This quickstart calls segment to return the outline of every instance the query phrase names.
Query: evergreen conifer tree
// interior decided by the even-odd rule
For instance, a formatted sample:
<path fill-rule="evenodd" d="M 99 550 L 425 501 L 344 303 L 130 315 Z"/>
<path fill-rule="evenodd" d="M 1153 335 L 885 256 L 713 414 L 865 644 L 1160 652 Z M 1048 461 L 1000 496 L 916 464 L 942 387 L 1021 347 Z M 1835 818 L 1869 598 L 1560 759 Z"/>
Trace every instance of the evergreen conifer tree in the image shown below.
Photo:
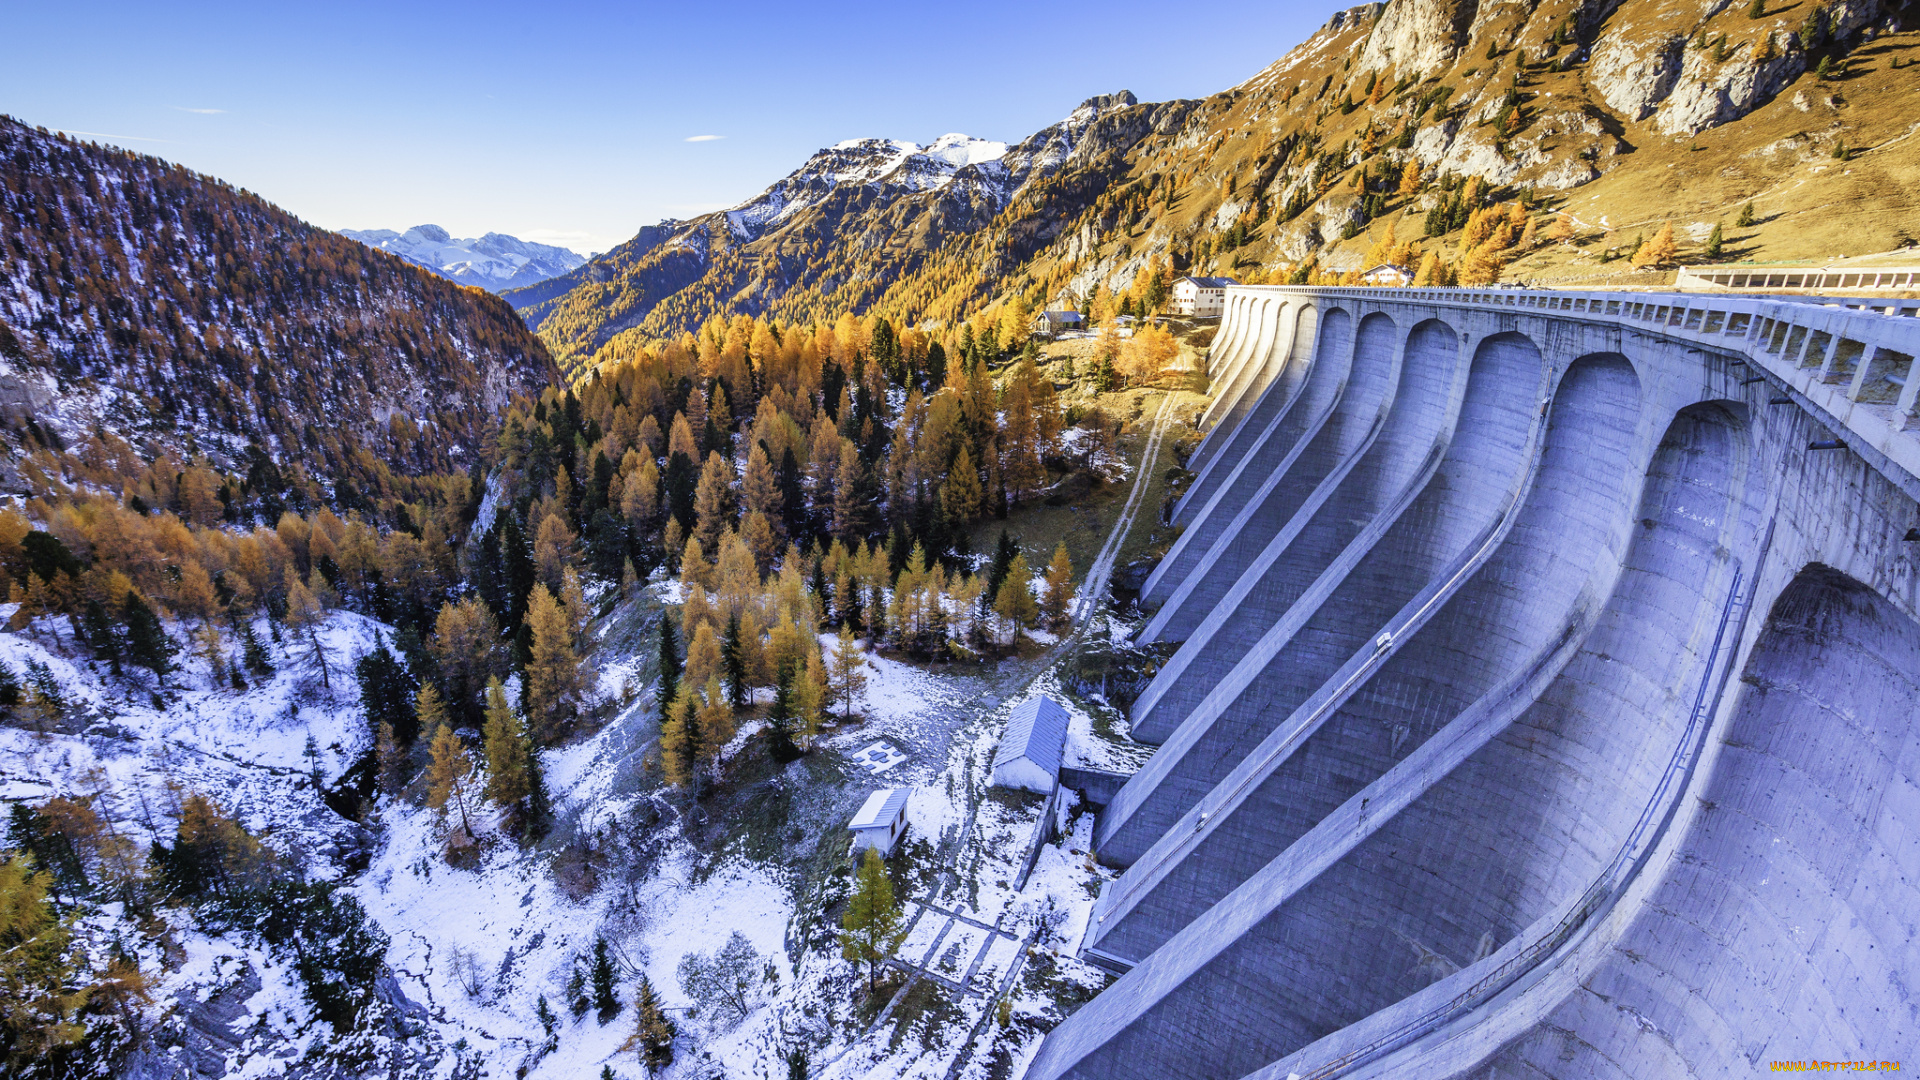
<path fill-rule="evenodd" d="M 396 658 L 381 636 L 376 634 L 376 648 L 356 661 L 355 672 L 364 713 L 370 729 L 377 732 L 382 724 L 389 724 L 399 747 L 412 746 L 418 731 L 415 709 L 416 688 L 410 675 Z"/>
<path fill-rule="evenodd" d="M 741 627 L 738 609 L 730 612 L 721 644 L 722 672 L 725 682 L 728 701 L 735 708 L 743 708 L 747 704 L 750 688 L 741 639 Z"/>
<path fill-rule="evenodd" d="M 663 613 L 660 620 L 658 654 L 657 659 L 661 680 L 660 700 L 664 703 L 672 700 L 678 691 L 681 667 L 677 638 L 671 618 Z"/>
<path fill-rule="evenodd" d="M 128 655 L 134 662 L 146 667 L 162 680 L 173 670 L 172 658 L 178 648 L 167 634 L 151 608 L 138 593 L 129 592 L 125 600 L 126 638 Z"/>
<path fill-rule="evenodd" d="M 591 978 L 594 1001 L 598 1022 L 603 1026 L 619 1014 L 622 1006 L 615 992 L 615 970 L 605 937 L 597 937 L 594 946 Z"/>

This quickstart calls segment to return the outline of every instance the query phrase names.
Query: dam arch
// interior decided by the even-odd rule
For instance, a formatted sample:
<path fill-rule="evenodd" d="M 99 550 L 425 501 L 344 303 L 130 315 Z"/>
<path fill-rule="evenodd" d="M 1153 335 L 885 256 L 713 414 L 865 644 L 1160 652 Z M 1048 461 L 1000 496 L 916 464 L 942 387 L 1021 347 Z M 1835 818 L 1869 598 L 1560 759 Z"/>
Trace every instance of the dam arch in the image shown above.
<path fill-rule="evenodd" d="M 1497 1053 L 1476 1076 L 1647 1076 L 1714 1071 L 1733 1061 L 1878 1059 L 1920 1042 L 1911 977 L 1920 969 L 1920 940 L 1910 914 L 1920 909 L 1911 811 L 1920 779 L 1920 622 L 1861 581 L 1816 561 L 1801 569 L 1773 603 L 1740 679 L 1741 689 L 1720 753 L 1699 794 L 1702 809 L 1680 843 L 1682 854 L 1601 967 L 1544 1021 Z M 1713 934 L 1683 916 L 1709 897 L 1723 929 Z M 1849 992 L 1844 1003 L 1830 989 L 1838 980 Z"/>

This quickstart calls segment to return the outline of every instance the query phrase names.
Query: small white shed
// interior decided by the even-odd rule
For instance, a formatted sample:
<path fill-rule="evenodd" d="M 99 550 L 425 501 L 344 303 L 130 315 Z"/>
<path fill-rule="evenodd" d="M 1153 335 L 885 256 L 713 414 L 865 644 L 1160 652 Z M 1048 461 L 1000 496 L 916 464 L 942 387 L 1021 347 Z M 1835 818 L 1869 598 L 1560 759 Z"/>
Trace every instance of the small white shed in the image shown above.
<path fill-rule="evenodd" d="M 854 836 L 852 851 L 856 853 L 870 847 L 878 850 L 882 858 L 890 857 L 907 826 L 906 807 L 911 788 L 881 788 L 872 793 L 848 825 Z"/>
<path fill-rule="evenodd" d="M 992 784 L 1050 794 L 1057 786 L 1069 717 L 1064 707 L 1049 697 L 1043 695 L 1028 700 L 1016 707 L 997 750 L 992 769 Z"/>

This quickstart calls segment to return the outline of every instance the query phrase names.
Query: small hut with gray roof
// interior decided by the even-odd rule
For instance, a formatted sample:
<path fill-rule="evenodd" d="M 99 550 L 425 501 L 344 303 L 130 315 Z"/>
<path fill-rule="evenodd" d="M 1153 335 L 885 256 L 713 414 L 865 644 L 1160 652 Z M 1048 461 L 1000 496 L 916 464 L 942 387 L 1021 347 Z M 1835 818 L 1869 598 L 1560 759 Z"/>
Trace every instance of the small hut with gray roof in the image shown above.
<path fill-rule="evenodd" d="M 1063 706 L 1043 694 L 1023 702 L 1014 709 L 992 764 L 992 783 L 997 786 L 1022 789 L 1047 794 L 1057 787 L 1069 717 Z"/>

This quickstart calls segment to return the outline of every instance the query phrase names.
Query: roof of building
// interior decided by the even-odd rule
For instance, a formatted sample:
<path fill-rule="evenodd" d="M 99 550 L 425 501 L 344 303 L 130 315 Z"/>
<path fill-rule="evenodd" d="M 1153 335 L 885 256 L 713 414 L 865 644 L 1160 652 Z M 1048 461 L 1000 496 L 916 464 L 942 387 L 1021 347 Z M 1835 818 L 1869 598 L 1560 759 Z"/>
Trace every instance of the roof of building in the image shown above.
<path fill-rule="evenodd" d="M 849 823 L 849 828 L 855 830 L 885 826 L 890 824 L 906 805 L 911 788 L 880 788 L 872 793 Z"/>
<path fill-rule="evenodd" d="M 1053 322 L 1074 322 L 1081 321 L 1083 317 L 1080 312 L 1072 310 L 1050 310 L 1039 313 L 1041 317 Z"/>
<path fill-rule="evenodd" d="M 1363 277 L 1383 271 L 1390 271 L 1409 276 L 1413 276 L 1413 270 L 1405 265 L 1397 264 L 1380 264 L 1361 272 Z"/>
<path fill-rule="evenodd" d="M 1236 279 L 1228 277 L 1198 277 L 1190 276 L 1182 279 L 1193 282 L 1198 288 L 1212 289 L 1223 288 L 1239 284 Z"/>
<path fill-rule="evenodd" d="M 1056 776 L 1061 765 L 1069 714 L 1060 704 L 1049 697 L 1041 695 L 1020 704 L 1014 710 L 993 762 L 994 767 L 1024 757 Z"/>

